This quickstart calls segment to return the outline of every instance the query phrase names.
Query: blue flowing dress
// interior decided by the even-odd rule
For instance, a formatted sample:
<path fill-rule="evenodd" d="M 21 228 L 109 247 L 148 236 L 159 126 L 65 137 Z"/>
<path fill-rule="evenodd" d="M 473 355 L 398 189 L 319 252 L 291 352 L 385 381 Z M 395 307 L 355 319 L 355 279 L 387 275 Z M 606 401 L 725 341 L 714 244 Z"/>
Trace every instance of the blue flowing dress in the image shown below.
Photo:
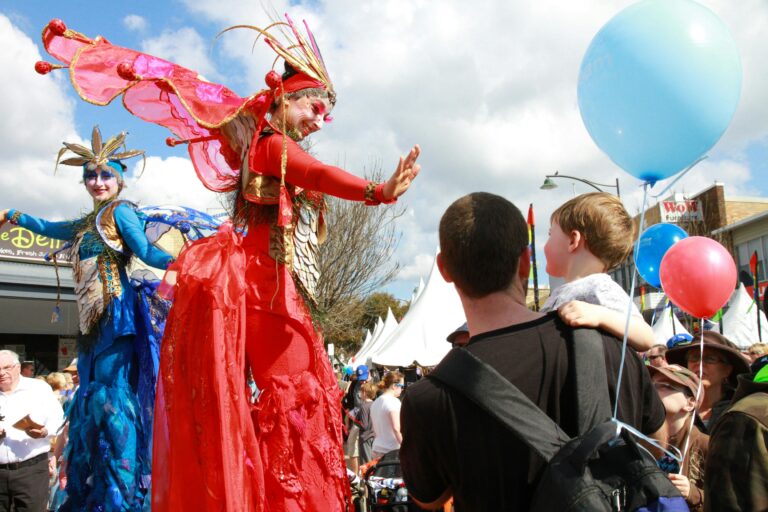
<path fill-rule="evenodd" d="M 69 440 L 65 456 L 67 463 L 66 502 L 58 509 L 64 511 L 136 511 L 148 508 L 151 467 L 151 438 L 158 351 L 167 304 L 153 293 L 157 283 L 128 279 L 126 264 L 132 254 L 153 267 L 165 269 L 173 258 L 151 244 L 145 233 L 145 221 L 131 203 L 116 201 L 102 206 L 101 215 L 73 221 L 51 222 L 21 213 L 17 224 L 43 236 L 72 242 L 73 269 L 80 321 L 80 332 L 77 363 L 80 385 L 69 411 Z M 89 219 L 100 226 L 89 226 Z"/>

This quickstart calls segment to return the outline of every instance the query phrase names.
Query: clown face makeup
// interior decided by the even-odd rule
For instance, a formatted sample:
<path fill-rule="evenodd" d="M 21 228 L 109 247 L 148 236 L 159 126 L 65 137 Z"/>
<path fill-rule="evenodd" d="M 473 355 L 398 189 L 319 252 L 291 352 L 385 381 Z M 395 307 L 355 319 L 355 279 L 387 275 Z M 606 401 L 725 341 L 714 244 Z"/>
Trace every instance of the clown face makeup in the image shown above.
<path fill-rule="evenodd" d="M 293 131 L 300 135 L 300 138 L 304 138 L 313 133 L 322 129 L 324 123 L 330 121 L 330 112 L 332 108 L 330 101 L 326 98 L 305 96 L 298 98 L 285 100 L 281 105 L 282 108 L 277 110 L 273 118 L 279 123 L 285 118 L 285 130 L 289 132 Z"/>
<path fill-rule="evenodd" d="M 118 171 L 110 166 L 105 165 L 101 166 L 97 166 L 94 164 L 88 164 L 85 168 L 83 175 L 83 180 L 87 190 L 93 199 L 100 202 L 109 201 L 118 195 L 120 190 L 120 177 Z"/>

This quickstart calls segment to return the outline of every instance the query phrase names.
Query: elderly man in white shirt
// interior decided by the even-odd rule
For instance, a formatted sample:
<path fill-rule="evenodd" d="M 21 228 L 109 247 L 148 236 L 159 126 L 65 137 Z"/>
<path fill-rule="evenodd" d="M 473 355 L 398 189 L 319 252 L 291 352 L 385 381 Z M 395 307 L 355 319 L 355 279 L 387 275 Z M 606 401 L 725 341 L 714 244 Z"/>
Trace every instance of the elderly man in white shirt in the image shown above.
<path fill-rule="evenodd" d="M 48 385 L 42 381 L 21 376 L 20 363 L 17 353 L 7 350 L 0 350 L 0 425 L 0 512 L 10 511 L 13 505 L 14 510 L 35 512 L 45 510 L 48 494 L 48 456 L 53 438 L 63 422 L 63 411 Z"/>

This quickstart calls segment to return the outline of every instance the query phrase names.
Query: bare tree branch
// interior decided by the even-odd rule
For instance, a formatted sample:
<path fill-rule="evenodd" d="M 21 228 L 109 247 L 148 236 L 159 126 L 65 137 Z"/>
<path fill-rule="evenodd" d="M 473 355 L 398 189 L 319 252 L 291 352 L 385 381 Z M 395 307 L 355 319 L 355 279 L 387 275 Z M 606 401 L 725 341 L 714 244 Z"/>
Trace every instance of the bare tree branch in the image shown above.
<path fill-rule="evenodd" d="M 321 276 L 318 285 L 318 302 L 324 334 L 327 340 L 351 351 L 363 335 L 363 329 L 360 323 L 364 299 L 391 281 L 400 269 L 399 264 L 391 259 L 400 239 L 395 224 L 396 219 L 404 213 L 404 208 L 397 205 L 383 205 L 372 207 L 359 202 L 353 202 L 329 197 L 325 220 L 328 226 L 328 238 L 321 247 L 319 262 Z"/>

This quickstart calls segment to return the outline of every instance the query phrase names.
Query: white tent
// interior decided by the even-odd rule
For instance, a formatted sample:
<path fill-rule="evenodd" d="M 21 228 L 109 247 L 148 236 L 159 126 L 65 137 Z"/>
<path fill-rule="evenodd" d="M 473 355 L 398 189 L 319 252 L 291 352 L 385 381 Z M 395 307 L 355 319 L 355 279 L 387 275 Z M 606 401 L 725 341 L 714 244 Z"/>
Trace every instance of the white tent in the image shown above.
<path fill-rule="evenodd" d="M 452 347 L 445 339 L 454 329 L 466 321 L 460 300 L 452 284 L 446 284 L 434 263 L 425 286 L 396 329 L 382 347 L 372 358 L 374 363 L 386 366 L 409 366 L 415 362 L 423 366 L 435 366 Z"/>
<path fill-rule="evenodd" d="M 655 321 L 652 327 L 656 344 L 665 344 L 670 338 L 676 334 L 689 334 L 688 332 L 682 324 L 672 312 L 672 308 L 669 305 L 664 308 Z"/>
<path fill-rule="evenodd" d="M 362 364 L 365 364 L 365 359 L 362 357 L 369 352 L 371 347 L 378 337 L 384 325 L 384 321 L 379 317 L 372 333 L 366 339 L 360 349 L 352 359 L 352 365 L 356 367 Z"/>
<path fill-rule="evenodd" d="M 371 340 L 372 335 L 371 331 L 366 329 L 366 335 L 360 349 L 358 353 L 367 348 Z M 347 365 L 354 365 L 356 366 L 362 363 L 355 364 L 357 361 L 357 353 L 351 357 L 347 363 Z"/>
<path fill-rule="evenodd" d="M 753 298 L 748 293 L 743 283 L 734 292 L 729 301 L 727 310 L 722 317 L 723 335 L 742 349 L 759 342 L 757 313 Z M 768 322 L 763 311 L 759 311 L 762 340 L 768 340 Z"/>
<path fill-rule="evenodd" d="M 390 308 L 388 308 L 386 318 L 375 338 L 372 339 L 368 348 L 364 351 L 360 351 L 358 364 L 368 364 L 373 354 L 377 353 L 383 345 L 385 341 L 396 329 L 398 324 Z"/>
<path fill-rule="evenodd" d="M 418 285 L 416 289 L 412 295 L 410 302 L 411 306 L 418 299 L 424 289 L 425 285 L 425 284 L 422 278 L 420 276 Z"/>

